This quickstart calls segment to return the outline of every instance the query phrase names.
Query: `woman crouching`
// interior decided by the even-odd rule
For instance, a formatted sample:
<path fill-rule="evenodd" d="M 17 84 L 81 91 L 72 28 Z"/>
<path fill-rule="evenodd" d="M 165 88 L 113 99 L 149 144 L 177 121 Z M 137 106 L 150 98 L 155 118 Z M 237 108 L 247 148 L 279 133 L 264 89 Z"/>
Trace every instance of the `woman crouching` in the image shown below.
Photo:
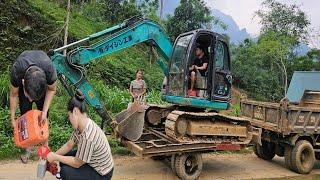
<path fill-rule="evenodd" d="M 75 179 L 79 180 L 82 179 L 112 179 L 114 164 L 109 144 L 104 133 L 98 125 L 87 116 L 86 111 L 86 107 L 83 94 L 78 91 L 68 104 L 68 115 L 70 123 L 72 124 L 73 130 L 70 140 L 54 153 L 52 152 L 48 154 L 47 159 L 49 162 L 58 161 L 60 162 L 60 174 L 61 178 L 70 180 Z M 77 146 L 77 150 L 72 150 L 75 144 Z"/>

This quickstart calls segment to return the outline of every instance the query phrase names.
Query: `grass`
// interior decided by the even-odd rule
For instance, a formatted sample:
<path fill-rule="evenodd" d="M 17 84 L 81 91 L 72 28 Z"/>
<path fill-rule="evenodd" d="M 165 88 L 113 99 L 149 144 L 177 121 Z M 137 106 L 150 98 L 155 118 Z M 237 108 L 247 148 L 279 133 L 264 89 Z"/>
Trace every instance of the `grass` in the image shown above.
<path fill-rule="evenodd" d="M 112 137 L 108 137 L 108 141 L 111 148 L 112 154 L 124 155 L 128 155 L 132 153 L 126 148 L 122 146 L 119 143 L 116 139 Z"/>
<path fill-rule="evenodd" d="M 83 38 L 98 31 L 100 31 L 107 27 L 108 27 L 107 23 L 97 22 L 85 17 L 81 15 L 76 11 L 72 11 L 71 14 L 69 27 L 69 31 L 72 36 L 79 38 Z M 57 2 L 46 0 L 28 0 L 28 4 L 32 6 L 35 10 L 39 11 L 46 19 L 52 19 L 58 26 L 63 27 L 66 15 L 66 9 L 61 7 Z"/>
<path fill-rule="evenodd" d="M 9 72 L 6 72 L 0 75 L 0 107 L 4 108 L 7 107 L 8 107 L 9 98 L 8 94 L 9 90 Z"/>

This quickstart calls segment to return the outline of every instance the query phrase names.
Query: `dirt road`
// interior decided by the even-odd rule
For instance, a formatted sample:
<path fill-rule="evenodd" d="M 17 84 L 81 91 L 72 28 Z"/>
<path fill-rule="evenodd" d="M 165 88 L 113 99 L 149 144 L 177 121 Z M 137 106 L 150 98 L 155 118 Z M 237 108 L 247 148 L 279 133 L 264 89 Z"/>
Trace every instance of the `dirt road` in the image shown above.
<path fill-rule="evenodd" d="M 267 178 L 292 179 L 296 180 L 301 179 L 320 179 L 320 162 L 317 161 L 314 169 L 311 174 L 306 176 L 300 175 L 290 171 L 284 167 L 284 162 L 283 158 L 276 157 L 273 161 L 266 161 L 256 158 L 256 156 L 252 154 L 210 154 L 203 156 L 204 164 L 203 170 L 200 179 L 253 179 L 263 179 Z M 172 180 L 178 179 L 173 174 L 167 164 L 160 161 L 155 161 L 149 158 L 144 159 L 136 157 L 123 156 L 121 157 L 115 157 L 115 170 L 113 178 L 115 180 Z M 0 179 L 6 179 L 10 180 L 19 179 L 36 179 L 36 172 L 37 162 L 33 162 L 26 165 L 21 164 L 19 161 L 2 161 L 0 164 Z M 49 180 L 54 179 L 52 175 L 47 173 L 45 179 Z M 319 176 L 315 175 L 319 173 Z"/>

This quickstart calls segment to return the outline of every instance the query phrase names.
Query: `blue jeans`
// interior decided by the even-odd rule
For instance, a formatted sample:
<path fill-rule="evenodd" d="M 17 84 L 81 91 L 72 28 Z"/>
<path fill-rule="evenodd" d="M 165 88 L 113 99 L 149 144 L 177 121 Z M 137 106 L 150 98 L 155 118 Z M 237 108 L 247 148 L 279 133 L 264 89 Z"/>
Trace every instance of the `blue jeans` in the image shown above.
<path fill-rule="evenodd" d="M 74 168 L 68 165 L 64 164 L 60 162 L 60 175 L 63 180 L 106 180 L 111 180 L 113 173 L 113 169 L 107 174 L 103 176 L 100 175 L 97 171 L 87 164 L 87 163 L 78 168 Z M 64 156 L 75 156 L 76 154 L 76 150 L 74 150 L 69 152 Z"/>

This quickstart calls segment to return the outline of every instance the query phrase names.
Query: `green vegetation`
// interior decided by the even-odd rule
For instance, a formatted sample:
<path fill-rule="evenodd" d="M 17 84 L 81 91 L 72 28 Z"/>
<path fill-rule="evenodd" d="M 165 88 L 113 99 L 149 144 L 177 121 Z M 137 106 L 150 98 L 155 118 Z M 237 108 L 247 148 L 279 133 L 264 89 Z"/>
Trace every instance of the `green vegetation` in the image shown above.
<path fill-rule="evenodd" d="M 82 15 L 77 11 L 72 11 L 70 19 L 69 29 L 69 33 L 70 33 L 72 37 L 78 39 L 83 38 L 89 35 L 102 30 L 109 26 L 109 24 L 98 21 L 98 22 L 93 18 L 89 18 L 86 16 Z M 63 33 L 62 28 L 63 28 L 66 15 L 66 11 L 65 6 L 54 1 L 42 0 L 27 0 L 27 3 L 32 7 L 34 12 L 35 11 L 41 13 L 43 19 L 47 19 L 52 20 L 55 25 L 55 26 L 59 27 L 56 31 L 61 31 L 60 34 Z M 61 35 L 60 38 L 62 37 Z"/>
<path fill-rule="evenodd" d="M 260 24 L 262 25 L 261 33 L 257 41 L 247 40 L 233 50 L 234 59 L 232 63 L 233 70 L 238 87 L 245 90 L 249 93 L 249 97 L 254 99 L 266 101 L 278 101 L 285 96 L 289 83 L 294 71 L 304 71 L 319 70 L 319 62 L 313 62 L 313 55 L 317 56 L 318 49 L 303 57 L 299 57 L 294 51 L 294 50 L 300 42 L 304 42 L 307 34 L 307 29 L 310 21 L 305 13 L 296 5 L 288 5 L 280 3 L 274 0 L 266 0 L 262 3 L 267 9 L 257 11 L 257 15 L 261 18 Z"/>
<path fill-rule="evenodd" d="M 302 11 L 298 5 L 294 4 L 289 5 L 282 3 L 278 2 L 275 0 L 266 0 L 261 4 L 269 10 L 262 9 L 255 13 L 261 18 L 260 22 L 262 26 L 262 33 L 265 33 L 271 30 L 276 33 L 283 36 L 287 36 L 293 38 L 295 45 L 302 41 L 306 41 L 308 34 L 307 28 L 310 24 L 310 21 L 307 16 L 305 12 Z"/>
<path fill-rule="evenodd" d="M 167 29 L 170 36 L 173 41 L 179 34 L 204 27 L 210 29 L 213 24 L 225 27 L 225 26 L 220 20 L 215 17 L 211 15 L 211 11 L 205 4 L 202 0 L 201 1 L 197 0 L 181 0 L 179 6 L 175 9 L 174 14 L 173 16 L 169 16 L 168 18 L 167 25 Z"/>
<path fill-rule="evenodd" d="M 0 159 L 9 158 L 13 157 L 19 153 L 21 152 L 14 144 L 13 139 L 12 128 L 9 116 L 9 111 L 8 109 L 4 109 L 0 107 Z"/>

